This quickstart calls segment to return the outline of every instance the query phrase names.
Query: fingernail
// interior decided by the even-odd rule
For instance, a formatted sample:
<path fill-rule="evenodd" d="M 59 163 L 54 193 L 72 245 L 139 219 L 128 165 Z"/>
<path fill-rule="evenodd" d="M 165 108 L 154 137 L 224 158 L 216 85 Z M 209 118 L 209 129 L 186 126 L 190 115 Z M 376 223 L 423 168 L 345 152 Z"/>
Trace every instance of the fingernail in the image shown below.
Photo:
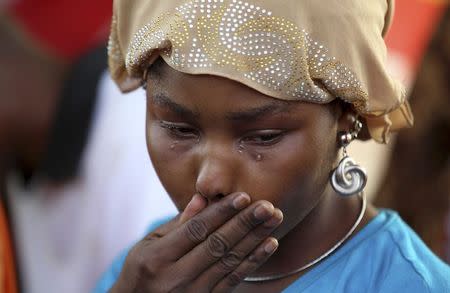
<path fill-rule="evenodd" d="M 195 194 L 187 205 L 185 209 L 189 209 L 190 208 L 200 201 L 201 200 L 201 196 L 197 194 Z"/>
<path fill-rule="evenodd" d="M 250 198 L 247 194 L 243 193 L 241 193 L 233 200 L 233 204 L 232 202 L 234 208 L 239 210 L 244 208 L 244 207 L 248 206 L 250 202 Z"/>
<path fill-rule="evenodd" d="M 275 209 L 275 210 L 272 217 L 268 221 L 264 223 L 264 226 L 268 228 L 273 228 L 277 226 L 282 222 L 283 218 L 283 214 L 280 209 Z"/>
<path fill-rule="evenodd" d="M 196 201 L 200 198 L 200 195 L 198 194 L 194 194 L 194 196 L 193 196 L 188 204 L 189 205 Z"/>
<path fill-rule="evenodd" d="M 206 207 L 206 203 L 202 197 L 200 195 L 196 194 L 187 205 L 184 210 L 182 216 L 179 220 L 183 221 L 193 216 L 199 212 L 204 208 Z"/>
<path fill-rule="evenodd" d="M 259 220 L 265 220 L 269 218 L 273 215 L 273 211 L 274 209 L 273 205 L 272 205 L 268 203 L 262 203 L 257 207 L 255 208 L 254 213 L 255 218 Z"/>
<path fill-rule="evenodd" d="M 278 245 L 279 245 L 277 240 L 273 238 L 264 246 L 264 251 L 268 254 L 270 254 L 274 252 L 278 247 Z"/>

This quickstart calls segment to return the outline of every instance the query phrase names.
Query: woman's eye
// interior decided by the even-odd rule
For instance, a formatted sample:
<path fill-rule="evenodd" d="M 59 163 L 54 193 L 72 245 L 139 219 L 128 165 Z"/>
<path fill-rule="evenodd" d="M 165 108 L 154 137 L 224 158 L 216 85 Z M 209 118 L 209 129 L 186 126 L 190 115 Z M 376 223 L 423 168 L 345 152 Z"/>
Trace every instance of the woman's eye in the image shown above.
<path fill-rule="evenodd" d="M 173 123 L 161 121 L 160 123 L 161 127 L 167 130 L 169 134 L 170 135 L 178 139 L 191 139 L 198 138 L 199 134 L 197 130 L 194 128 L 182 123 Z"/>
<path fill-rule="evenodd" d="M 275 144 L 279 142 L 283 136 L 284 132 L 277 130 L 262 130 L 264 131 L 260 131 L 252 133 L 243 138 L 243 142 L 250 144 L 266 146 L 269 146 Z"/>

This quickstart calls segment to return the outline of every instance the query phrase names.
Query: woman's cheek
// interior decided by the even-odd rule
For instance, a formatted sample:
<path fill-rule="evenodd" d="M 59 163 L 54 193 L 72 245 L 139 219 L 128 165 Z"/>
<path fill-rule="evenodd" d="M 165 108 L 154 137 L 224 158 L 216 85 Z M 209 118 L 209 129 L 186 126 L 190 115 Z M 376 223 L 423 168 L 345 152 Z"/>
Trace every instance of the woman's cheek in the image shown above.
<path fill-rule="evenodd" d="M 161 160 L 168 163 L 174 160 L 180 161 L 180 159 L 186 158 L 186 152 L 193 148 L 194 142 L 190 140 L 177 139 L 171 136 L 168 130 L 162 127 L 158 121 L 155 121 L 150 123 L 149 127 L 147 129 L 147 142 L 148 150 L 151 156 L 155 156 L 155 159 Z"/>
<path fill-rule="evenodd" d="M 162 184 L 173 201 L 179 210 L 182 210 L 189 201 L 195 192 L 193 181 L 189 167 L 189 156 L 180 149 L 184 145 L 180 143 L 174 145 L 174 140 L 167 134 L 167 130 L 160 127 L 159 123 L 155 122 L 147 126 L 147 146 L 150 157 L 155 170 Z"/>
<path fill-rule="evenodd" d="M 311 210 L 316 203 L 319 196 L 322 191 L 322 187 L 316 185 L 327 185 L 320 180 L 326 175 L 321 174 L 323 169 L 321 165 L 322 161 L 317 155 L 324 146 L 313 142 L 310 138 L 307 132 L 299 131 L 288 137 L 278 148 L 270 152 L 265 153 L 265 158 L 257 168 L 256 177 L 257 184 L 254 191 L 261 192 L 262 198 L 271 201 L 285 213 L 286 227 L 287 231 L 295 225 Z M 247 174 L 251 174 L 249 169 Z"/>
<path fill-rule="evenodd" d="M 150 122 L 147 126 L 147 143 L 148 151 L 152 159 L 155 163 L 160 160 L 165 161 L 172 156 L 171 152 L 167 152 L 167 148 L 169 143 L 167 136 L 158 124 L 157 122 Z"/>

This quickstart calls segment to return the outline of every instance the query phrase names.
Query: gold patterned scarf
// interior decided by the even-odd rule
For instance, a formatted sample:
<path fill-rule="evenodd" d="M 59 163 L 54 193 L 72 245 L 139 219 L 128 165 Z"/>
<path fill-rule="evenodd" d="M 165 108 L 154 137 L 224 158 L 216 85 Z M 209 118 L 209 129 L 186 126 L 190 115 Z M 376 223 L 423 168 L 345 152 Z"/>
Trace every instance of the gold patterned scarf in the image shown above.
<path fill-rule="evenodd" d="M 208 74 L 225 77 L 237 81 L 273 98 L 320 103 L 328 103 L 337 97 L 352 104 L 357 113 L 363 117 L 371 135 L 377 142 L 386 142 L 391 131 L 412 125 L 413 120 L 402 85 L 390 77 L 385 67 L 387 52 L 383 37 L 390 23 L 393 7 L 392 1 L 382 0 L 363 1 L 359 0 L 284 0 L 280 1 L 268 0 L 115 0 L 109 47 L 109 63 L 112 76 L 123 92 L 135 89 L 142 83 L 146 68 L 161 55 L 168 65 L 179 71 L 191 74 Z"/>

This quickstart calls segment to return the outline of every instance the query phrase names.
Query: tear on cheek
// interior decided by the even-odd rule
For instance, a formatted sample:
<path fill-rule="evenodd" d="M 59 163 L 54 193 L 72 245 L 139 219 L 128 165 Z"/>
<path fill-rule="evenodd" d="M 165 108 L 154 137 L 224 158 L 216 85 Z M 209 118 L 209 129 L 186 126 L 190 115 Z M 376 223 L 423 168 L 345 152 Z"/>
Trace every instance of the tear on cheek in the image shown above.
<path fill-rule="evenodd" d="M 174 151 L 178 148 L 176 144 L 173 145 L 166 140 L 163 135 L 160 135 L 158 130 L 151 129 L 147 134 L 147 146 L 149 154 L 153 162 L 154 161 L 163 162 L 168 160 L 172 157 L 175 157 L 176 155 Z"/>
<path fill-rule="evenodd" d="M 172 150 L 174 150 L 177 146 L 179 143 L 178 141 L 173 141 L 175 142 L 171 143 L 170 148 Z"/>
<path fill-rule="evenodd" d="M 250 150 L 242 143 L 239 143 L 237 150 L 240 155 L 248 155 L 254 160 L 258 162 L 260 162 L 264 160 L 264 156 L 263 154 L 256 151 Z"/>

